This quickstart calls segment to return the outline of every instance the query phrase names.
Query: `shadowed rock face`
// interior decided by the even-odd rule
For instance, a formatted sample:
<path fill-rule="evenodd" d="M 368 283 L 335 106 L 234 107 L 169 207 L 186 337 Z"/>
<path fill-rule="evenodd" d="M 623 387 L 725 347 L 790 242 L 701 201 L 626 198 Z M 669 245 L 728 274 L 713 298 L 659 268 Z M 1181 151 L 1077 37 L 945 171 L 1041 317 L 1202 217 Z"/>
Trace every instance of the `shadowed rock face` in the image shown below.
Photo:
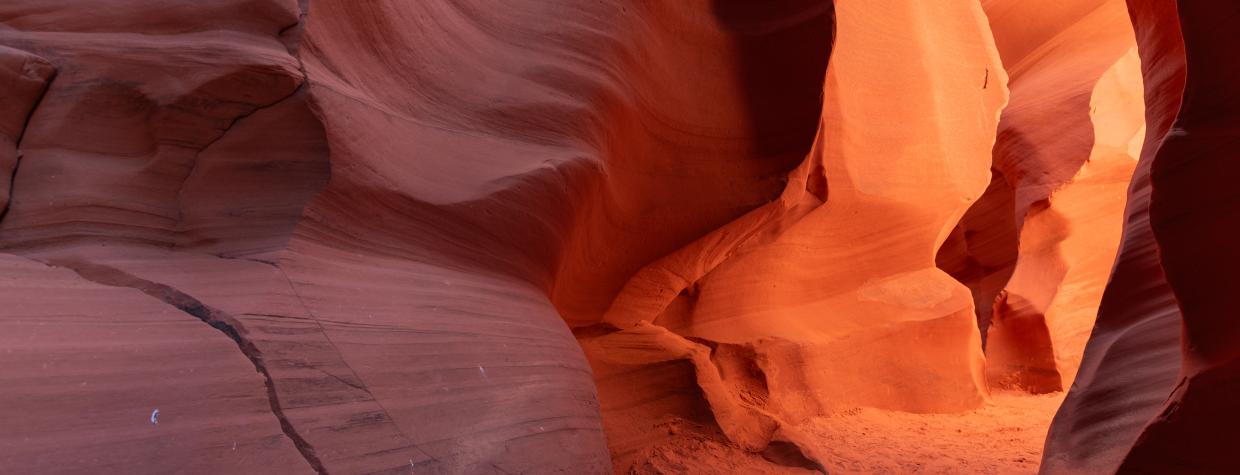
<path fill-rule="evenodd" d="M 1145 314 L 1173 321 L 1178 314 L 1180 323 L 1160 326 L 1161 341 L 1173 342 L 1182 336 L 1182 363 L 1178 367 L 1166 365 L 1176 358 L 1163 358 L 1159 363 L 1160 399 L 1149 398 L 1138 415 L 1148 421 L 1138 436 L 1125 438 L 1130 447 L 1123 459 L 1120 471 L 1150 471 L 1187 470 L 1203 473 L 1227 473 L 1240 469 L 1227 441 L 1235 439 L 1236 411 L 1232 402 L 1238 380 L 1236 340 L 1238 325 L 1224 308 L 1221 289 L 1234 287 L 1231 276 L 1220 267 L 1236 260 L 1235 250 L 1223 243 L 1222 234 L 1234 228 L 1234 192 L 1220 187 L 1223 177 L 1233 175 L 1236 88 L 1231 84 L 1237 65 L 1219 47 L 1239 40 L 1233 33 L 1214 34 L 1224 22 L 1240 14 L 1235 5 L 1161 1 L 1131 1 L 1130 8 L 1141 45 L 1146 83 L 1152 85 L 1147 96 L 1151 129 L 1142 163 L 1148 174 L 1148 191 L 1143 190 L 1139 198 L 1148 203 L 1146 261 L 1155 259 L 1166 280 L 1160 290 L 1168 310 L 1145 307 Z M 1150 352 L 1161 350 L 1156 346 L 1128 359 L 1151 359 Z M 1154 326 L 1141 333 L 1153 336 Z M 1119 379 L 1116 373 L 1101 376 Z"/>
<path fill-rule="evenodd" d="M 1115 469 L 1171 390 L 1180 364 L 1179 329 L 1180 312 L 1164 274 L 1149 220 L 1150 168 L 1178 110 L 1183 86 L 1183 43 L 1176 38 L 1180 35 L 1172 2 L 1144 2 L 1129 4 L 1141 56 L 1145 90 L 1147 131 L 1140 161 L 1134 174 L 1125 211 L 1124 234 L 1117 259 L 1101 303 L 1097 319 L 1076 380 L 1050 429 L 1043 468 L 1046 473 L 1088 473 Z"/>
<path fill-rule="evenodd" d="M 470 133 L 496 117 L 473 117 L 434 154 L 416 149 L 350 149 L 362 130 L 412 138 L 410 123 L 431 122 L 432 112 L 399 109 L 395 100 L 371 104 L 335 103 L 329 87 L 352 63 L 320 66 L 331 33 L 330 25 L 310 21 L 304 4 L 254 1 L 202 4 L 198 2 L 116 3 L 101 26 L 85 19 L 86 2 L 19 3 L 2 6 L 7 81 L 18 85 L 22 104 L 5 103 L 5 136 L 21 154 L 0 235 L 16 278 L 28 266 L 42 279 L 28 286 L 11 284 L 15 305 L 5 308 L 10 337 L 32 347 L 11 364 L 44 369 L 5 374 L 19 391 L 4 408 L 24 414 L 2 438 L 4 466 L 37 473 L 59 458 L 59 470 L 268 472 L 369 472 L 417 467 L 444 472 L 565 470 L 603 472 L 609 466 L 590 372 L 571 334 L 545 295 L 546 255 L 535 262 L 496 242 L 504 220 L 473 224 L 452 218 L 471 204 L 424 200 L 415 186 L 393 187 L 399 176 L 356 178 L 351 169 L 382 170 L 383 160 L 421 161 L 449 169 L 470 151 Z M 166 346 L 198 339 L 217 342 L 186 357 L 145 346 L 109 352 L 111 369 L 81 381 L 73 355 L 93 352 L 88 327 L 139 341 Z M 474 201 L 510 203 L 521 197 L 571 203 L 561 190 L 480 175 L 478 189 L 459 189 Z M 92 295 L 68 311 L 38 310 L 54 300 L 58 287 L 83 288 Z M 47 389 L 70 381 L 82 395 L 47 405 L 33 404 Z M 150 412 L 160 407 L 162 424 L 133 426 L 125 413 Z M 112 444 L 84 451 L 78 434 L 107 434 Z M 151 330 L 148 306 L 181 333 Z M 391 72 L 405 87 L 392 87 L 415 95 L 427 92 L 403 73 Z M 407 121 L 386 129 L 364 122 L 364 116 Z M 38 339 L 49 318 L 58 324 L 58 340 Z M 502 71 L 476 77 L 474 85 L 507 80 Z M 165 363 L 159 376 L 140 369 L 153 357 Z M 374 5 L 379 16 L 399 13 L 399 5 Z M 549 156 L 524 151 L 535 170 Z M 374 223 L 388 231 L 364 237 L 367 227 L 353 223 Z M 239 405 L 229 414 L 229 402 L 241 398 L 263 403 Z M 525 213 L 527 230 L 546 223 Z M 230 355 L 208 371 L 204 360 Z M 441 234 L 409 231 L 409 222 Z M 550 46 L 574 41 L 541 37 Z M 498 259 L 515 263 L 507 268 L 489 266 Z M 319 86 L 308 81 L 307 73 L 322 75 Z M 440 83 L 465 71 L 446 70 Z M 354 124 L 342 130 L 328 116 Z M 320 1 L 315 6 L 330 15 L 332 5 Z M 45 425 L 41 439 L 26 430 Z M 521 114 L 498 122 L 523 123 Z M 340 216 L 321 227 L 316 219 Z M 333 201 L 341 193 L 357 200 Z"/>
<path fill-rule="evenodd" d="M 992 388 L 1041 393 L 1072 388 L 1047 438 L 1044 472 L 1238 470 L 1225 445 L 1234 420 L 1238 328 L 1228 316 L 1230 245 L 1233 72 L 1221 25 L 1240 16 L 1235 6 L 1158 0 L 1013 1 L 833 0 L 509 0 L 167 0 L 16 0 L 0 5 L 0 368 L 0 467 L 19 473 L 794 473 L 860 470 L 855 456 L 822 441 L 857 413 L 948 416 L 993 407 Z"/>
<path fill-rule="evenodd" d="M 937 256 L 938 265 L 971 288 L 986 348 L 988 380 L 992 386 L 1042 393 L 1062 390 L 1072 383 L 1117 249 L 1126 187 L 1135 165 L 1144 124 L 1136 45 L 1125 6 L 1122 0 L 1083 0 L 1045 4 L 999 0 L 983 1 L 1006 70 L 1011 76 L 1012 99 L 1003 112 L 993 154 L 991 187 L 963 218 Z"/>
<path fill-rule="evenodd" d="M 1169 472 L 1228 473 L 1240 469 L 1232 452 L 1237 413 L 1233 403 L 1237 382 L 1236 321 L 1225 308 L 1222 288 L 1235 287 L 1223 266 L 1236 261 L 1235 250 L 1220 237 L 1234 229 L 1234 193 L 1220 184 L 1223 177 L 1233 175 L 1235 87 L 1231 84 L 1237 65 L 1219 46 L 1233 44 L 1238 40 L 1219 26 L 1240 14 L 1234 4 L 1135 0 L 1128 2 L 1141 53 L 1146 92 L 1148 131 L 1144 150 L 1130 193 L 1124 243 L 1076 384 L 1053 424 L 1047 447 L 1046 473 L 1092 472 L 1117 469 L 1123 473 Z"/>
<path fill-rule="evenodd" d="M 1222 48 L 1239 43 L 1240 36 L 1229 30 L 1218 36 L 1212 33 L 1240 15 L 1240 6 L 1233 4 L 1208 4 L 1180 2 L 1178 8 L 1186 62 L 1184 98 L 1178 115 L 1154 158 L 1151 174 L 1150 220 L 1159 249 L 1159 256 L 1182 313 L 1184 361 L 1175 390 L 1133 448 L 1121 469 L 1161 470 L 1173 467 L 1199 467 L 1203 471 L 1234 472 L 1240 468 L 1229 440 L 1236 440 L 1240 414 L 1235 410 L 1234 397 L 1240 384 L 1240 324 L 1225 304 L 1228 290 L 1236 288 L 1236 276 L 1225 268 L 1240 258 L 1225 236 L 1236 228 L 1236 190 L 1223 185 L 1223 179 L 1236 174 L 1238 92 L 1234 79 L 1240 67 Z"/>

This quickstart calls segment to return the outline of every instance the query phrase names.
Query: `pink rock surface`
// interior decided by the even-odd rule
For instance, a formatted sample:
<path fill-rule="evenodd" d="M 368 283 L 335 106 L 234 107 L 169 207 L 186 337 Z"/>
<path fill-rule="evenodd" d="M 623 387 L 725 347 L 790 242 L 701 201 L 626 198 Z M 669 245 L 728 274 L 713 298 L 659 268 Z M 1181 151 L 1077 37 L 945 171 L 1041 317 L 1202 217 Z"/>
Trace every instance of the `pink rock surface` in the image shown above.
<path fill-rule="evenodd" d="M 84 279 L 115 287 L 156 288 L 142 297 L 158 308 L 183 308 L 160 315 L 217 336 L 216 324 L 237 337 L 231 355 L 257 364 L 272 391 L 256 393 L 269 401 L 268 420 L 278 419 L 269 449 L 292 448 L 295 464 L 273 455 L 265 457 L 279 473 L 421 470 L 442 473 L 554 470 L 601 472 L 609 467 L 590 373 L 575 341 L 535 277 L 548 264 L 524 262 L 519 274 L 468 265 L 516 256 L 524 249 L 505 255 L 500 247 L 462 250 L 456 243 L 489 239 L 489 226 L 442 227 L 437 239 L 406 241 L 435 220 L 448 221 L 450 204 L 425 202 L 421 210 L 389 209 L 359 190 L 374 190 L 388 179 L 373 175 L 351 182 L 350 169 L 374 167 L 393 156 L 375 148 L 350 149 L 347 142 L 375 125 L 356 121 L 342 130 L 340 123 L 358 115 L 381 118 L 391 105 L 333 102 L 326 87 L 307 83 L 301 59 L 324 57 L 311 38 L 330 37 L 328 26 L 302 24 L 305 11 L 294 2 L 253 1 L 221 3 L 173 2 L 156 6 L 135 2 L 112 5 L 101 20 L 85 21 L 83 2 L 6 4 L 0 14 L 10 28 L 0 33 L 3 45 L 36 52 L 57 68 L 57 77 L 20 136 L 24 158 L 16 174 L 12 209 L 0 224 L 0 245 L 7 251 L 78 272 Z M 188 467 L 230 468 L 210 451 L 141 453 L 154 473 L 176 460 Z M 447 135 L 436 156 L 409 154 L 446 170 L 461 156 L 479 152 L 465 131 Z M 128 301 L 98 303 L 95 317 L 124 315 Z M 26 457 L 8 466 L 28 472 L 47 470 L 46 459 Z M 163 423 L 191 431 L 207 430 L 201 419 L 171 418 Z M 513 184 L 462 190 L 483 201 Z M 398 203 L 415 203 L 416 187 L 389 190 Z M 219 422 L 226 433 L 246 430 L 250 422 L 238 418 Z M 398 13 L 418 5 L 375 5 L 374 13 Z M 107 374 L 110 384 L 139 384 L 124 372 Z M 388 231 L 358 239 L 378 219 L 389 225 Z M 311 67 L 328 86 L 337 72 Z M 315 220 L 331 213 L 342 217 L 323 228 Z M 58 410 L 71 414 L 89 409 L 65 402 Z M 378 132 L 409 136 L 404 124 Z M 3 410 L 20 412 L 31 403 L 26 399 Z M 418 232 L 406 234 L 403 221 L 417 223 Z M 444 77 L 458 77 L 462 70 L 444 70 Z M 343 190 L 351 199 L 332 201 Z M 330 13 L 326 1 L 314 6 Z"/>
<path fill-rule="evenodd" d="M 6 100 L 0 107 L 0 218 L 6 215 L 9 209 L 9 201 L 12 194 L 12 182 L 22 155 L 20 142 L 33 111 L 40 101 L 55 72 L 54 68 L 44 59 L 26 52 L 6 47 L 0 45 L 0 84 L 6 92 Z"/>
<path fill-rule="evenodd" d="M 200 473 L 204 472 L 261 473 L 274 466 L 283 473 L 310 472 L 311 468 L 283 432 L 270 404 L 264 379 L 227 335 L 190 316 L 181 309 L 125 285 L 93 283 L 72 271 L 8 254 L 0 255 L 3 283 L 0 287 L 0 363 L 5 369 L 0 376 L 0 407 L 4 407 L 4 424 L 0 425 L 0 464 L 8 471 L 35 473 Z M 158 424 L 151 423 L 152 413 L 159 410 Z"/>

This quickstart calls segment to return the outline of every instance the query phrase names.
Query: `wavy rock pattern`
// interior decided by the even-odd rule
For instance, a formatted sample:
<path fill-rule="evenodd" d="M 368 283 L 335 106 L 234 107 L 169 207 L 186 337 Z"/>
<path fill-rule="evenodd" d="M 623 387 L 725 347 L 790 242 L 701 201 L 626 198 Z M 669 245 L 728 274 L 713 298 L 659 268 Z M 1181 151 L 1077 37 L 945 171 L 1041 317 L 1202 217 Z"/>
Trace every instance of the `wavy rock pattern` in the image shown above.
<path fill-rule="evenodd" d="M 988 380 L 997 387 L 1015 387 L 1038 393 L 1062 390 L 1072 383 L 1117 247 L 1124 188 L 1134 168 L 1140 133 L 1143 126 L 1135 42 L 1123 1 L 1091 0 L 1045 4 L 991 0 L 984 3 L 1005 68 L 1011 76 L 1012 100 L 1002 115 L 993 158 L 991 187 L 961 222 L 938 255 L 938 265 L 971 287 L 986 345 Z"/>
<path fill-rule="evenodd" d="M 285 448 L 297 446 L 310 469 L 325 472 L 364 472 L 412 467 L 441 472 L 608 471 L 608 461 L 591 374 L 565 323 L 597 322 L 610 297 L 636 267 L 771 199 L 810 146 L 820 109 L 818 97 L 831 39 L 830 3 L 790 1 L 761 10 L 734 1 L 652 5 L 515 2 L 497 9 L 491 2 L 301 2 L 282 1 L 174 2 L 156 8 L 136 2 L 118 3 L 97 21 L 83 21 L 81 1 L 7 5 L 1 12 L 5 63 L 24 101 L 5 113 L 4 134 L 27 159 L 15 173 L 12 211 L 0 224 L 0 244 L 9 253 L 127 277 L 111 286 L 174 289 L 198 310 L 180 316 L 228 315 L 230 331 L 270 381 L 270 401 L 286 431 Z M 23 134 L 24 123 L 53 70 L 60 72 Z M 568 8 L 576 21 L 534 21 Z M 801 55 L 783 52 L 790 42 L 818 44 Z M 464 44 L 477 56 L 454 54 Z M 704 47 L 728 53 L 703 57 Z"/>
<path fill-rule="evenodd" d="M 996 121 L 1006 98 L 1005 79 L 980 6 L 893 2 L 879 15 L 861 2 L 836 2 L 836 40 L 824 87 L 823 115 L 814 149 L 789 177 L 789 185 L 778 199 L 640 270 L 613 302 L 603 321 L 621 332 L 586 340 L 587 353 L 605 379 L 622 377 L 608 339 L 619 339 L 627 350 L 659 351 L 658 365 L 683 354 L 724 436 L 742 446 L 758 451 L 774 440 L 799 446 L 803 456 L 822 462 L 792 422 L 854 404 L 915 411 L 959 410 L 979 406 L 985 398 L 980 347 L 967 290 L 932 265 L 935 249 L 970 203 L 983 192 Z M 603 393 L 604 421 L 621 433 L 632 430 L 634 406 L 615 405 L 625 419 L 609 415 L 610 400 L 633 396 Z M 647 411 L 696 396 L 678 391 L 650 394 Z M 670 350 L 658 326 L 698 343 L 697 350 Z M 923 16 L 951 19 L 920 35 L 908 34 Z M 641 382 L 655 377 L 647 370 L 632 367 L 626 371 Z M 868 256 L 849 268 L 837 265 L 856 255 Z M 933 76 L 934 89 L 908 87 Z M 697 352 L 709 352 L 715 368 L 703 363 Z M 870 90 L 864 99 L 844 92 Z M 613 452 L 630 452 L 632 447 L 613 447 Z M 930 194 L 951 199 L 922 199 Z M 864 157 L 885 156 L 884 162 Z M 901 128 L 883 127 L 895 121 Z"/>
<path fill-rule="evenodd" d="M 0 47 L 0 84 L 3 84 L 8 96 L 0 113 L 0 221 L 7 215 L 12 194 L 12 185 L 22 157 L 21 142 L 32 113 L 41 101 L 49 83 L 54 76 L 55 70 L 45 59 L 25 52 L 6 47 Z"/>
<path fill-rule="evenodd" d="M 1237 348 L 1240 326 L 1225 305 L 1226 289 L 1235 288 L 1235 277 L 1224 268 L 1240 258 L 1232 247 L 1225 245 L 1226 235 L 1234 229 L 1236 192 L 1222 183 L 1226 177 L 1235 176 L 1237 87 L 1232 83 L 1239 66 L 1220 46 L 1240 43 L 1240 34 L 1222 27 L 1240 16 L 1240 6 L 1226 3 L 1177 2 L 1179 29 L 1183 39 L 1183 98 L 1176 116 L 1151 159 L 1149 219 L 1158 250 L 1158 257 L 1182 315 L 1183 358 L 1175 388 L 1133 446 L 1119 470 L 1124 471 L 1190 470 L 1205 473 L 1225 473 L 1240 470 L 1240 463 L 1232 452 L 1240 415 L 1235 409 L 1234 398 L 1240 383 L 1240 352 Z M 1148 36 L 1141 38 L 1154 55 L 1173 56 L 1165 61 L 1151 60 L 1146 81 L 1178 73 L 1177 47 L 1165 45 L 1175 41 L 1174 15 L 1163 15 L 1154 23 L 1147 19 L 1134 21 Z M 1133 2 L 1134 18 L 1143 9 L 1169 8 L 1162 2 Z M 1159 92 L 1174 94 L 1174 88 Z M 1166 35 L 1166 39 L 1149 38 Z"/>
<path fill-rule="evenodd" d="M 1227 450 L 1240 328 L 1227 318 L 1231 225 L 1232 73 L 1225 23 L 1240 12 L 1221 2 L 1074 0 L 1044 4 L 1006 0 L 687 0 L 681 1 L 581 0 L 166 0 L 38 0 L 0 4 L 0 368 L 0 467 L 12 472 L 199 473 L 799 473 L 866 469 L 822 435 L 859 433 L 840 424 L 902 412 L 881 430 L 905 431 L 922 416 L 1010 414 L 1030 403 L 996 411 L 991 387 L 1051 393 L 1072 385 L 1046 440 L 1045 473 L 1238 471 Z"/>
<path fill-rule="evenodd" d="M 0 288 L 3 351 L 0 361 L 7 369 L 0 378 L 6 389 L 0 396 L 7 422 L 0 430 L 0 463 L 8 469 L 70 473 L 151 473 L 221 471 L 255 474 L 270 466 L 306 473 L 312 470 L 280 428 L 280 421 L 273 415 L 263 380 L 230 339 L 177 308 L 130 288 L 101 285 L 78 276 L 73 271 L 10 255 L 1 255 L 5 283 Z M 148 419 L 154 410 L 160 410 L 159 426 L 152 426 Z"/>
<path fill-rule="evenodd" d="M 1124 473 L 1187 471 L 1198 473 L 1228 473 L 1240 469 L 1229 449 L 1236 416 L 1228 395 L 1236 390 L 1235 324 L 1220 308 L 1219 286 L 1228 286 L 1229 279 L 1219 266 L 1236 260 L 1219 236 L 1230 227 L 1228 209 L 1219 207 L 1235 198 L 1217 185 L 1231 172 L 1232 115 L 1234 62 L 1224 58 L 1216 46 L 1235 41 L 1234 35 L 1218 37 L 1219 25 L 1240 13 L 1232 4 L 1132 0 L 1128 2 L 1139 44 L 1146 88 L 1148 130 L 1142 156 L 1130 193 L 1124 242 L 1076 383 L 1053 423 L 1047 446 L 1045 473 L 1089 473 L 1112 469 Z"/>
<path fill-rule="evenodd" d="M 1179 35 L 1179 26 L 1158 19 L 1174 15 L 1169 2 L 1130 3 L 1129 7 L 1142 59 L 1145 93 L 1147 129 L 1142 153 L 1129 190 L 1123 238 L 1116 262 L 1100 305 L 1096 323 L 1084 353 L 1078 376 L 1050 428 L 1042 471 L 1046 473 L 1093 473 L 1115 469 L 1173 386 L 1179 365 L 1179 308 L 1164 276 L 1149 219 L 1150 167 L 1179 107 L 1184 78 L 1182 44 L 1173 37 Z"/>

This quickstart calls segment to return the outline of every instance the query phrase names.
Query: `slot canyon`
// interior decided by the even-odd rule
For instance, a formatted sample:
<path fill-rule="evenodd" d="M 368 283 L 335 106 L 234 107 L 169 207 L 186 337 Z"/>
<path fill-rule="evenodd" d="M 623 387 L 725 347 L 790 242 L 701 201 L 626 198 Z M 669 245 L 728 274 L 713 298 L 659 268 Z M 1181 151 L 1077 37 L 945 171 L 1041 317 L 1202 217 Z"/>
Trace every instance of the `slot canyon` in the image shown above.
<path fill-rule="evenodd" d="M 1240 78 L 1240 1 L 1204 0 L 0 0 L 0 470 L 0 474 L 853 474 L 1240 474 L 1240 318 L 1230 300 L 1240 289 L 1240 248 L 1229 239 L 1240 227 Z"/>

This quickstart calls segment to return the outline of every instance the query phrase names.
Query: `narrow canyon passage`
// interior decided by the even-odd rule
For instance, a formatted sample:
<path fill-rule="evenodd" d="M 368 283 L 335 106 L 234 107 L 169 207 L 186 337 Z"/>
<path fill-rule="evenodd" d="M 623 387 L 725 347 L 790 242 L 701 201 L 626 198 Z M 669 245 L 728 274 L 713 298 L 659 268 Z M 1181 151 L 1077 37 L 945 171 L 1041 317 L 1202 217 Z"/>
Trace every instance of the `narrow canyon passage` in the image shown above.
<path fill-rule="evenodd" d="M 721 472 L 744 459 L 746 472 L 781 473 L 794 467 L 842 473 L 1036 473 L 1047 428 L 1075 375 L 1119 244 L 1126 193 L 1145 136 L 1142 79 L 1133 30 L 1123 1 L 1068 1 L 1050 6 L 1008 1 L 982 1 L 981 8 L 917 5 L 872 7 L 837 0 L 835 42 L 826 75 L 822 121 L 816 143 L 780 198 L 640 271 L 618 295 L 600 325 L 577 333 L 598 380 L 605 425 L 617 473 L 675 473 L 703 466 Z M 993 50 L 975 50 L 981 79 L 961 73 L 963 51 L 989 43 Z M 956 19 L 920 36 L 909 36 L 923 17 Z M 870 92 L 864 102 L 836 95 L 864 83 Z M 998 122 L 982 122 L 971 137 L 959 126 L 989 114 Z M 931 197 L 960 192 L 968 209 Z M 932 122 L 919 112 L 940 102 Z M 980 94 L 982 110 L 965 107 Z M 938 167 L 932 149 L 945 151 Z M 916 259 L 934 252 L 934 264 Z M 956 280 L 943 279 L 933 264 Z M 949 60 L 935 51 L 956 52 Z"/>
<path fill-rule="evenodd" d="M 0 3 L 0 392 L 0 473 L 637 474 L 937 473 L 956 474 L 1232 473 L 1240 331 L 1231 316 L 1234 214 L 1236 60 L 1225 53 L 1240 41 L 1225 25 L 1240 16 L 1240 6 L 1182 0 L 367 0 L 37 0 Z"/>

